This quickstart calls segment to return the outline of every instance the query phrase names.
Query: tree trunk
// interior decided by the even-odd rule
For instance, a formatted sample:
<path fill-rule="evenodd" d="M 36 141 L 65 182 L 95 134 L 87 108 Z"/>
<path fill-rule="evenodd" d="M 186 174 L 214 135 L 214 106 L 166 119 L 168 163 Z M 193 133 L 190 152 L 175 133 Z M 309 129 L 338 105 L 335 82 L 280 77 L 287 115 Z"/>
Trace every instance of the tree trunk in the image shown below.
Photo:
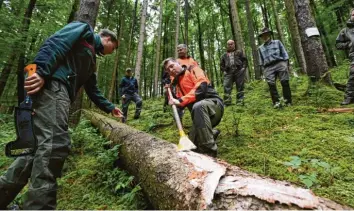
<path fill-rule="evenodd" d="M 90 24 L 92 28 L 95 28 L 96 19 L 97 17 L 99 8 L 100 0 L 81 0 L 80 2 L 80 6 L 79 10 L 77 14 L 77 20 L 86 22 Z M 81 111 L 83 99 L 83 87 L 81 87 L 77 93 L 76 95 L 76 99 L 72 104 L 69 111 L 70 115 L 69 118 L 69 122 L 71 126 L 76 126 L 79 122 L 81 114 Z"/>
<path fill-rule="evenodd" d="M 237 8 L 236 1 L 237 0 L 230 0 L 231 9 L 231 13 L 233 22 L 231 23 L 233 26 L 235 36 L 236 40 L 235 41 L 236 45 L 236 49 L 240 50 L 244 52 L 244 45 L 243 41 L 242 32 L 240 24 L 240 21 Z"/>
<path fill-rule="evenodd" d="M 349 210 L 350 208 L 335 203 L 329 200 L 315 196 L 311 190 L 296 187 L 290 183 L 262 177 L 226 163 L 225 161 L 217 160 L 207 156 L 193 152 L 177 152 L 177 146 L 173 144 L 133 128 L 97 113 L 85 111 L 92 124 L 98 128 L 103 135 L 116 144 L 120 144 L 120 160 L 123 166 L 139 182 L 154 209 L 173 210 L 181 209 L 188 210 L 210 209 L 215 210 L 225 209 L 230 210 L 274 210 L 278 209 L 285 210 L 308 209 L 334 209 Z"/>
<path fill-rule="evenodd" d="M 262 0 L 261 5 L 261 9 L 264 23 L 264 27 L 270 28 L 269 20 L 268 17 L 268 13 L 266 4 L 265 0 Z"/>
<path fill-rule="evenodd" d="M 203 36 L 202 38 L 203 32 L 201 27 L 200 14 L 197 10 L 196 14 L 198 27 L 198 42 L 200 58 L 201 63 L 201 67 L 204 71 L 205 69 L 205 64 L 204 51 Z M 200 8 L 196 9 L 199 10 L 199 9 Z"/>
<path fill-rule="evenodd" d="M 25 57 L 25 53 L 27 46 L 26 46 L 28 34 L 29 27 L 33 12 L 34 7 L 35 9 L 36 0 L 30 0 L 24 16 L 24 18 L 22 22 L 22 27 L 23 27 L 21 31 L 22 37 L 20 42 L 18 46 L 19 47 L 19 51 L 18 70 L 17 74 L 18 76 L 18 82 L 17 86 L 18 94 L 18 105 L 23 101 L 25 97 L 24 86 L 24 77 Z"/>
<path fill-rule="evenodd" d="M 81 0 L 74 0 L 71 11 L 69 17 L 67 21 L 67 23 L 69 23 L 75 20 L 76 15 L 80 1 Z"/>
<path fill-rule="evenodd" d="M 140 22 L 140 30 L 139 37 L 138 50 L 136 63 L 135 70 L 135 76 L 139 84 L 140 80 L 140 76 L 142 59 L 143 52 L 144 48 L 145 34 L 145 30 L 146 18 L 147 14 L 148 0 L 145 0 L 143 1 L 142 10 Z"/>
<path fill-rule="evenodd" d="M 179 43 L 179 36 L 180 20 L 180 9 L 181 5 L 180 4 L 180 0 L 176 0 L 177 11 L 176 12 L 176 25 L 175 32 L 176 30 L 175 39 L 175 47 L 174 51 L 175 51 L 174 57 L 177 58 L 178 56 L 177 50 L 177 46 Z"/>
<path fill-rule="evenodd" d="M 153 95 L 155 98 L 158 94 L 158 90 L 160 67 L 160 49 L 161 45 L 162 27 L 163 8 L 163 0 L 160 0 L 160 7 L 159 22 L 157 39 L 156 46 L 155 68 L 154 83 L 154 91 Z"/>
<path fill-rule="evenodd" d="M 308 37 L 305 32 L 306 28 L 316 27 L 316 25 L 310 9 L 309 0 L 294 0 L 295 4 L 296 18 L 297 18 L 300 35 L 305 56 L 307 69 L 307 73 L 311 80 L 315 82 L 321 80 L 327 84 L 331 84 L 331 77 L 328 71 L 328 67 L 323 49 L 321 43 L 320 38 L 317 36 Z"/>
<path fill-rule="evenodd" d="M 185 43 L 188 47 L 188 29 L 189 13 L 189 5 L 188 0 L 185 0 L 185 6 L 184 10 L 185 8 L 184 12 L 185 11 L 184 15 L 185 21 Z"/>
<path fill-rule="evenodd" d="M 293 0 L 285 0 L 285 5 L 287 13 L 287 17 L 292 44 L 295 53 L 296 59 L 301 69 L 300 70 L 301 73 L 306 74 L 307 72 L 305 57 L 303 49 L 301 44 L 301 40 L 298 27 L 297 21 L 295 17 L 295 11 L 294 4 Z"/>
<path fill-rule="evenodd" d="M 318 13 L 316 5 L 314 1 L 315 0 L 310 0 L 310 5 L 312 10 L 312 14 L 314 14 L 315 21 L 318 26 L 321 36 L 321 41 L 323 48 L 325 52 L 327 63 L 330 66 L 328 67 L 332 67 L 336 66 L 336 63 L 334 55 L 333 50 L 330 46 L 330 43 L 327 32 L 326 33 L 325 27 Z"/>
<path fill-rule="evenodd" d="M 273 15 L 275 19 L 277 32 L 278 36 L 280 41 L 285 45 L 285 41 L 282 28 L 280 22 L 278 13 L 276 9 L 275 1 L 273 0 L 271 0 L 271 4 L 273 12 Z"/>
<path fill-rule="evenodd" d="M 256 46 L 255 37 L 253 25 L 254 25 L 253 20 L 253 16 L 251 10 L 250 4 L 250 0 L 246 0 L 245 2 L 246 6 L 246 10 L 248 27 L 248 33 L 249 35 L 252 52 L 253 63 L 253 67 L 255 75 L 255 79 L 260 81 L 261 77 L 260 67 L 259 64 L 258 51 Z"/>
<path fill-rule="evenodd" d="M 135 25 L 137 17 L 136 16 L 137 6 L 138 0 L 135 0 L 134 11 L 132 15 L 132 24 L 131 26 L 129 40 L 128 47 L 127 60 L 127 64 L 125 66 L 126 68 L 131 66 L 132 65 L 131 62 L 132 61 L 131 56 L 133 41 Z"/>
<path fill-rule="evenodd" d="M 119 63 L 119 45 L 117 49 L 116 48 L 116 53 L 114 67 L 112 73 L 111 82 L 109 92 L 107 99 L 110 101 L 112 101 L 113 93 L 114 93 L 114 89 L 116 86 L 116 81 L 117 83 L 116 77 L 117 79 L 116 75 L 118 75 L 118 71 L 119 71 L 118 67 Z M 117 30 L 119 27 L 118 33 L 118 41 L 120 41 L 122 36 L 124 26 L 124 22 L 123 13 L 125 11 L 120 11 L 119 18 L 119 26 L 117 24 Z M 127 0 L 125 0 L 125 5 L 127 5 Z"/>

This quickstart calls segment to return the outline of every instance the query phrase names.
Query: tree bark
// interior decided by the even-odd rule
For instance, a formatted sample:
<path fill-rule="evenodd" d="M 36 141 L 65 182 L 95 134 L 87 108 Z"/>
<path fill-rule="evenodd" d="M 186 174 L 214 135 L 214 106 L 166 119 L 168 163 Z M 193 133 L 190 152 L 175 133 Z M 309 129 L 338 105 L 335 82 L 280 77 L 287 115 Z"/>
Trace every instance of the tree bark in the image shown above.
<path fill-rule="evenodd" d="M 251 10 L 250 4 L 250 0 L 247 0 L 245 1 L 248 27 L 248 33 L 249 35 L 252 52 L 253 63 L 253 67 L 255 75 L 255 79 L 258 80 L 262 79 L 261 78 L 261 75 L 259 63 L 258 52 L 256 45 L 255 36 L 253 25 L 254 25 L 253 20 L 253 16 Z"/>
<path fill-rule="evenodd" d="M 295 17 L 295 11 L 294 4 L 293 0 L 285 0 L 285 5 L 287 13 L 287 17 L 292 44 L 297 62 L 299 64 L 301 73 L 305 74 L 307 73 L 306 62 L 304 52 L 301 44 L 301 40 L 298 27 L 297 21 Z"/>
<path fill-rule="evenodd" d="M 273 12 L 273 15 L 275 19 L 276 27 L 279 40 L 285 45 L 285 44 L 284 40 L 285 41 L 282 28 L 280 22 L 278 13 L 276 9 L 275 1 L 273 0 L 271 0 L 271 4 Z"/>
<path fill-rule="evenodd" d="M 160 67 L 160 54 L 162 31 L 162 26 L 163 8 L 163 0 L 160 0 L 160 8 L 159 21 L 157 38 L 156 47 L 155 67 L 154 84 L 153 96 L 155 97 L 158 95 L 158 91 Z"/>
<path fill-rule="evenodd" d="M 136 63 L 135 70 L 135 76 L 139 84 L 140 80 L 141 68 L 142 58 L 144 47 L 145 36 L 145 32 L 146 18 L 147 14 L 148 0 L 145 0 L 143 1 L 142 10 L 140 22 L 140 30 L 139 37 L 138 50 Z"/>
<path fill-rule="evenodd" d="M 290 183 L 262 177 L 226 163 L 226 162 L 193 152 L 177 152 L 176 145 L 142 132 L 97 113 L 85 111 L 92 124 L 99 129 L 101 133 L 115 144 L 120 144 L 120 160 L 123 165 L 135 178 L 139 182 L 147 197 L 150 201 L 154 209 L 173 210 L 181 209 L 188 210 L 210 209 L 247 210 L 274 210 L 278 209 L 285 210 L 308 209 L 334 209 L 349 210 L 350 207 L 343 206 L 329 200 L 315 196 L 311 190 L 296 187 Z"/>
<path fill-rule="evenodd" d="M 132 15 L 132 22 L 130 32 L 129 40 L 128 44 L 127 61 L 125 66 L 126 68 L 131 66 L 132 65 L 131 62 L 132 61 L 131 56 L 133 42 L 132 41 L 134 36 L 134 32 L 136 20 L 137 19 L 136 15 L 137 7 L 138 0 L 135 0 L 134 9 L 134 11 Z"/>
<path fill-rule="evenodd" d="M 116 48 L 116 53 L 114 66 L 112 74 L 110 86 L 108 95 L 107 99 L 110 101 L 112 101 L 113 94 L 114 92 L 114 88 L 116 87 L 118 71 L 119 59 L 119 45 L 117 49 Z M 117 24 L 117 30 L 119 27 L 118 33 L 118 41 L 120 41 L 122 36 L 124 26 L 124 22 L 123 13 L 125 11 L 120 11 L 119 16 L 119 26 Z M 125 5 L 127 5 L 127 0 L 125 0 Z"/>
<path fill-rule="evenodd" d="M 316 27 L 316 25 L 310 9 L 309 0 L 294 0 L 295 4 L 296 17 L 297 19 L 300 34 L 303 48 L 305 56 L 307 68 L 307 73 L 311 80 L 315 82 L 321 80 L 328 85 L 332 84 L 331 78 L 323 49 L 321 44 L 320 37 L 316 36 L 308 37 L 306 34 L 305 30 L 312 27 Z"/>
<path fill-rule="evenodd" d="M 188 47 L 188 29 L 189 13 L 189 5 L 188 0 L 185 0 L 184 14 L 185 24 L 185 43 Z"/>
<path fill-rule="evenodd" d="M 24 76 L 25 58 L 25 54 L 27 46 L 26 44 L 27 42 L 28 32 L 30 25 L 31 17 L 32 19 L 33 9 L 35 8 L 36 0 L 30 0 L 24 16 L 24 18 L 22 22 L 22 27 L 23 27 L 21 31 L 22 37 L 19 46 L 19 52 L 18 69 L 17 73 L 18 77 L 18 82 L 17 86 L 18 94 L 18 105 L 23 101 L 25 97 L 24 84 Z"/>
<path fill-rule="evenodd" d="M 69 23 L 75 20 L 76 15 L 80 1 L 81 0 L 74 0 L 71 11 L 69 17 L 67 21 L 67 23 Z"/>
<path fill-rule="evenodd" d="M 201 67 L 204 71 L 205 69 L 205 61 L 204 52 L 203 35 L 203 31 L 201 26 L 200 13 L 197 10 L 196 15 L 197 19 L 198 31 L 198 42 L 200 58 L 201 63 Z M 196 9 L 198 10 L 200 8 Z"/>
<path fill-rule="evenodd" d="M 235 39 L 236 49 L 240 50 L 244 52 L 244 44 L 243 40 L 241 27 L 240 25 L 240 21 L 237 8 L 236 1 L 237 0 L 230 0 L 231 11 L 232 19 L 233 20 L 231 24 L 233 25 L 233 28 L 236 40 Z"/>
<path fill-rule="evenodd" d="M 86 22 L 91 25 L 92 28 L 95 28 L 96 20 L 98 13 L 99 8 L 100 0 L 81 0 L 80 2 L 80 6 L 79 10 L 77 14 L 77 20 Z M 75 101 L 71 105 L 69 113 L 70 113 L 69 120 L 70 125 L 72 126 L 76 126 L 80 120 L 82 104 L 83 104 L 83 93 L 84 95 L 83 87 L 81 87 L 78 92 L 77 92 Z"/>
<path fill-rule="evenodd" d="M 264 27 L 270 28 L 269 20 L 268 15 L 266 4 L 265 0 L 262 0 L 261 5 L 261 9 L 264 23 Z"/>
<path fill-rule="evenodd" d="M 326 56 L 327 64 L 331 67 L 337 66 L 336 63 L 333 50 L 330 46 L 330 42 L 324 25 L 318 13 L 316 5 L 314 1 L 315 0 L 310 0 L 310 5 L 312 10 L 313 16 L 314 14 L 315 21 L 318 26 L 321 35 L 321 42 Z"/>
<path fill-rule="evenodd" d="M 175 32 L 176 30 L 175 39 L 175 46 L 174 53 L 175 51 L 174 57 L 177 58 L 178 56 L 177 50 L 177 46 L 179 43 L 179 36 L 180 20 L 180 9 L 181 5 L 180 4 L 180 0 L 176 0 L 177 11 L 176 12 L 176 25 Z"/>

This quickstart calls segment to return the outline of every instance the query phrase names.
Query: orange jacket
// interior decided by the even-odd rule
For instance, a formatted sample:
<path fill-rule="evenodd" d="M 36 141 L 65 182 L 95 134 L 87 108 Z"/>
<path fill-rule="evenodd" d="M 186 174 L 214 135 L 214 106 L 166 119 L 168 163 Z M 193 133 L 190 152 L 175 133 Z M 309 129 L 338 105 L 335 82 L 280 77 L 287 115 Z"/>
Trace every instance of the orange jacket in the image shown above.
<path fill-rule="evenodd" d="M 196 97 L 195 93 L 198 88 L 201 84 L 201 83 L 205 82 L 210 85 L 210 82 L 206 76 L 203 70 L 198 66 L 192 66 L 186 70 L 185 71 L 183 75 L 183 73 L 179 76 L 178 77 L 178 83 L 176 89 L 176 95 L 181 104 L 179 105 L 183 107 L 187 105 L 196 101 Z"/>
<path fill-rule="evenodd" d="M 182 59 L 183 58 L 178 58 L 177 61 L 181 66 L 185 65 L 188 68 L 193 65 L 194 66 L 199 66 L 198 64 L 192 57 L 188 56 L 189 57 L 186 57 Z"/>

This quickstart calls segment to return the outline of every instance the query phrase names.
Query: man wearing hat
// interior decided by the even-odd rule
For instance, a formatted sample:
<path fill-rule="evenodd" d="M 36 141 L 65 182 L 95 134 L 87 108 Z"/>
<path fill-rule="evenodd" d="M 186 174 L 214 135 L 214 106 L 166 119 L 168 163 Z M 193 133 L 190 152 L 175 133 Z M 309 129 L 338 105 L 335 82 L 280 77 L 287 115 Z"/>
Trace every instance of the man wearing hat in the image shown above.
<path fill-rule="evenodd" d="M 123 122 L 126 122 L 127 119 L 128 109 L 130 102 L 133 101 L 136 105 L 136 109 L 134 117 L 134 119 L 138 119 L 140 116 L 141 111 L 142 107 L 142 100 L 140 96 L 138 94 L 138 83 L 136 79 L 134 77 L 131 68 L 127 68 L 126 71 L 126 75 L 123 77 L 119 86 L 122 99 L 123 115 L 124 115 Z"/>
<path fill-rule="evenodd" d="M 347 23 L 347 27 L 341 30 L 337 38 L 336 39 L 336 48 L 339 50 L 348 50 L 349 52 L 349 58 L 351 62 L 350 67 L 349 76 L 346 88 L 344 100 L 341 104 L 342 105 L 347 105 L 353 103 L 354 103 L 354 9 L 352 9 L 350 14 L 350 18 Z"/>
<path fill-rule="evenodd" d="M 263 67 L 264 77 L 268 84 L 274 108 L 278 108 L 282 107 L 276 85 L 276 79 L 279 78 L 282 86 L 283 92 L 283 96 L 285 101 L 285 105 L 290 106 L 292 103 L 292 97 L 290 88 L 289 83 L 289 74 L 288 70 L 289 58 L 288 54 L 280 40 L 275 40 L 271 39 L 272 31 L 265 27 L 262 30 L 259 36 L 264 42 L 258 49 L 260 67 L 261 66 Z"/>
<path fill-rule="evenodd" d="M 220 62 L 220 67 L 221 71 L 224 75 L 224 79 L 223 83 L 224 89 L 224 101 L 225 105 L 231 105 L 231 94 L 234 82 L 236 82 L 237 96 L 236 104 L 240 105 L 244 105 L 244 89 L 245 77 L 246 69 L 248 65 L 248 61 L 244 53 L 240 50 L 236 50 L 234 40 L 227 40 L 227 52 L 221 57 Z"/>

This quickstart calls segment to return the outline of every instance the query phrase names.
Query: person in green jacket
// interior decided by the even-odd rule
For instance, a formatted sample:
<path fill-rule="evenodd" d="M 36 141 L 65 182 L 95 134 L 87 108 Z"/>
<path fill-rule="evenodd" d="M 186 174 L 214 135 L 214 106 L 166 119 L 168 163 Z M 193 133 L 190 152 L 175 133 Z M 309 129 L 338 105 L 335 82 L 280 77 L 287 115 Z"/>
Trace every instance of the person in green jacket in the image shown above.
<path fill-rule="evenodd" d="M 70 139 L 68 130 L 69 104 L 74 101 L 76 93 L 83 86 L 88 96 L 100 109 L 117 117 L 122 117 L 122 111 L 103 96 L 97 86 L 96 71 L 96 55 L 105 55 L 113 53 L 119 44 L 115 33 L 107 29 L 101 30 L 99 34 L 95 34 L 89 24 L 82 22 L 72 22 L 47 39 L 41 47 L 33 62 L 37 66 L 36 73 L 26 79 L 24 88 L 32 98 L 35 113 L 33 117 L 34 127 L 34 132 L 38 142 L 38 147 L 35 154 L 17 158 L 8 169 L 4 175 L 0 177 L 0 210 L 6 209 L 9 204 L 29 181 L 27 196 L 22 209 L 38 210 L 43 209 L 47 210 L 56 208 L 57 183 L 55 179 L 60 178 L 64 162 L 70 152 Z"/>

